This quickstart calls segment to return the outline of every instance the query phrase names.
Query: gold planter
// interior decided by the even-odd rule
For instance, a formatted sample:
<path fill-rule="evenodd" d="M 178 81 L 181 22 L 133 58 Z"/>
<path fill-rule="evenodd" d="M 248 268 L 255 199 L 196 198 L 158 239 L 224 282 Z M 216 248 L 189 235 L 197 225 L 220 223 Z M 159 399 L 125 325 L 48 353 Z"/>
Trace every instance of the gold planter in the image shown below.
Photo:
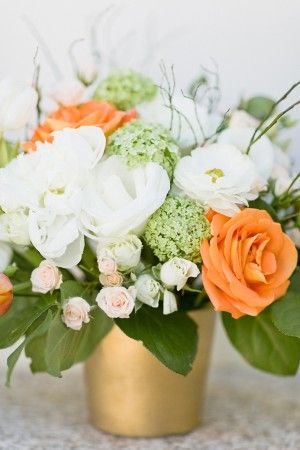
<path fill-rule="evenodd" d="M 198 426 L 203 399 L 214 325 L 214 313 L 209 308 L 192 312 L 191 317 L 198 323 L 200 338 L 198 353 L 191 372 L 185 377 L 172 372 L 164 366 L 138 342 L 128 337 L 115 325 L 86 362 L 86 378 L 92 423 L 98 428 L 106 432 L 117 435 L 136 437 L 151 437 L 186 433 Z"/>

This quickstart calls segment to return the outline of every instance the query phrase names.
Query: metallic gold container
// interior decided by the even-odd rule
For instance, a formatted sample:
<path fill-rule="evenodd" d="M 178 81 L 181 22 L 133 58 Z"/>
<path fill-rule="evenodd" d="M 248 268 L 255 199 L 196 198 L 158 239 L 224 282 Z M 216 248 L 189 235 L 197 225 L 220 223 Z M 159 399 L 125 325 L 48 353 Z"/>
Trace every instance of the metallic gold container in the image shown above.
<path fill-rule="evenodd" d="M 172 372 L 164 366 L 145 349 L 141 343 L 127 337 L 118 327 L 114 326 L 95 351 L 86 362 L 86 378 L 92 423 L 98 428 L 111 434 L 134 437 L 151 437 L 186 433 L 198 426 L 203 399 L 214 325 L 214 312 L 209 309 L 193 311 L 190 316 L 198 323 L 200 338 L 198 352 L 192 371 L 185 377 Z"/>

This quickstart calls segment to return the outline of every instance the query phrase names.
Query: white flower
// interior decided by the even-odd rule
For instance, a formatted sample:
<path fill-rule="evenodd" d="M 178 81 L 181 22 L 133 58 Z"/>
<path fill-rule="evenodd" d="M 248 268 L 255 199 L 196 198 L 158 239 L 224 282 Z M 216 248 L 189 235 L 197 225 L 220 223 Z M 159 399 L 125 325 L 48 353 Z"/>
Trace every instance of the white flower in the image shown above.
<path fill-rule="evenodd" d="M 102 288 L 96 298 L 96 301 L 99 307 L 106 313 L 108 317 L 113 318 L 129 318 L 129 316 L 133 310 L 135 305 L 136 289 L 132 286 L 127 289 L 123 287 L 106 287 Z"/>
<path fill-rule="evenodd" d="M 260 178 L 260 182 L 263 187 L 267 182 L 271 174 L 274 162 L 274 147 L 268 137 L 263 135 L 256 143 L 252 145 L 249 154 L 249 156 L 255 165 Z M 245 153 L 255 129 L 254 128 L 238 127 L 229 127 L 219 134 L 218 141 L 221 144 L 232 145 L 239 149 L 243 153 Z"/>
<path fill-rule="evenodd" d="M 5 270 L 12 260 L 13 254 L 12 248 L 7 244 L 3 242 L 0 242 L 0 271 L 1 273 Z"/>
<path fill-rule="evenodd" d="M 105 287 L 122 286 L 123 280 L 123 275 L 118 272 L 113 272 L 115 273 L 105 274 L 100 274 L 99 280 L 101 284 Z"/>
<path fill-rule="evenodd" d="M 229 145 L 214 144 L 209 146 L 197 149 L 191 152 L 191 156 L 186 156 L 179 161 L 175 169 L 174 178 L 175 185 L 183 191 L 189 197 L 196 200 L 218 212 L 228 216 L 232 216 L 240 211 L 238 205 L 247 205 L 247 201 L 257 199 L 259 189 L 257 172 L 253 163 L 247 155 L 243 155 L 239 150 L 234 147 Z"/>
<path fill-rule="evenodd" d="M 5 213 L 0 215 L 0 240 L 14 244 L 19 245 L 29 245 L 30 241 L 28 227 L 28 215 L 22 210 L 15 210 L 17 211 Z"/>
<path fill-rule="evenodd" d="M 170 314 L 178 310 L 177 302 L 175 294 L 165 289 L 163 299 L 163 314 L 166 315 Z"/>
<path fill-rule="evenodd" d="M 92 54 L 87 53 L 86 54 L 77 60 L 77 76 L 82 83 L 86 86 L 90 85 L 97 79 L 98 73 L 97 67 L 91 55 Z"/>
<path fill-rule="evenodd" d="M 113 259 L 117 265 L 118 269 L 121 271 L 126 271 L 133 268 L 137 266 L 140 260 L 142 247 L 142 242 L 136 235 L 130 234 L 124 236 L 113 238 L 104 239 L 100 239 L 97 252 L 98 260 L 104 257 Z"/>
<path fill-rule="evenodd" d="M 104 248 L 98 251 L 97 255 L 97 259 L 99 272 L 104 274 L 107 275 L 115 273 L 117 270 L 117 264 L 111 252 L 110 252 Z"/>
<path fill-rule="evenodd" d="M 7 79 L 5 79 L 0 82 L 0 130 L 1 132 L 17 130 L 25 126 L 30 119 L 36 106 L 38 98 L 37 92 L 32 87 L 23 85 L 15 81 Z"/>
<path fill-rule="evenodd" d="M 160 273 L 160 277 L 162 282 L 168 287 L 172 287 L 176 286 L 178 291 L 182 289 L 190 277 L 194 278 L 198 276 L 200 272 L 196 264 L 190 261 L 183 258 L 174 257 L 162 265 Z"/>
<path fill-rule="evenodd" d="M 57 266 L 65 268 L 71 268 L 77 265 L 81 259 L 84 246 L 84 240 L 83 236 L 78 229 L 77 219 L 73 216 L 63 215 L 59 215 L 44 209 L 29 213 L 29 231 L 30 239 L 35 248 L 47 259 L 53 260 Z"/>
<path fill-rule="evenodd" d="M 259 122 L 257 119 L 245 111 L 243 110 L 237 110 L 232 113 L 232 114 L 230 118 L 229 126 L 231 127 L 246 128 L 255 128 L 258 126 Z"/>
<path fill-rule="evenodd" d="M 137 299 L 141 302 L 146 304 L 152 307 L 158 307 L 160 296 L 161 287 L 159 282 L 156 281 L 151 275 L 147 274 L 142 274 L 144 275 L 139 276 L 134 285 L 136 289 L 137 293 Z"/>
<path fill-rule="evenodd" d="M 85 92 L 85 88 L 83 84 L 79 80 L 75 79 L 63 79 L 56 83 L 53 87 L 51 93 L 51 97 L 59 104 L 63 106 L 71 106 L 80 104 L 83 100 Z"/>
<path fill-rule="evenodd" d="M 33 270 L 31 275 L 32 291 L 44 294 L 51 292 L 56 289 L 59 289 L 62 283 L 62 275 L 61 273 L 53 262 L 49 260 L 43 260 L 37 268 Z"/>
<path fill-rule="evenodd" d="M 181 95 L 175 94 L 172 99 L 173 109 L 176 110 L 172 113 L 165 100 L 158 94 L 152 102 L 143 103 L 137 107 L 139 113 L 142 120 L 149 122 L 159 123 L 169 129 L 172 120 L 172 134 L 175 139 L 179 140 L 180 145 L 185 148 L 195 144 L 193 130 L 196 134 L 198 144 L 204 141 L 204 137 L 208 137 L 214 134 L 222 120 L 221 114 L 213 113 L 209 114 L 205 108 L 197 103 L 197 115 L 193 101 Z M 198 120 L 201 123 L 202 131 L 200 130 Z M 202 130 L 204 134 L 203 137 Z"/>
<path fill-rule="evenodd" d="M 275 150 L 275 161 L 273 167 L 272 174 L 271 172 L 271 177 L 275 182 L 275 194 L 279 196 L 287 189 L 292 182 L 294 177 L 292 176 L 291 169 L 291 163 L 290 159 L 286 153 L 278 147 L 276 145 Z M 299 186 L 296 181 L 294 188 L 300 187 Z"/>
<path fill-rule="evenodd" d="M 79 297 L 73 297 L 68 300 L 65 304 L 63 308 L 63 312 L 62 319 L 66 326 L 74 330 L 79 331 L 82 327 L 83 323 L 88 323 L 90 320 L 89 314 L 90 310 L 90 306 L 83 298 Z"/>
<path fill-rule="evenodd" d="M 148 163 L 142 167 L 130 170 L 119 156 L 111 156 L 106 160 L 99 163 L 95 168 L 89 184 L 86 188 L 85 193 L 83 211 L 81 218 L 84 232 L 87 236 L 95 239 L 103 237 L 113 237 L 127 234 L 130 232 L 141 233 L 144 225 L 148 218 L 161 206 L 165 199 L 170 187 L 169 178 L 166 171 L 157 163 Z"/>

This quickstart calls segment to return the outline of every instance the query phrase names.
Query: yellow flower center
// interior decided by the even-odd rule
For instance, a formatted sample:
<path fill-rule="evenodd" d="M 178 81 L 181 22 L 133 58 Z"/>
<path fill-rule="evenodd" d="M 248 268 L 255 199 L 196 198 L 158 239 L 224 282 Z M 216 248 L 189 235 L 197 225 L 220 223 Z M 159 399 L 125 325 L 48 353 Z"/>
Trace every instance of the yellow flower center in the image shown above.
<path fill-rule="evenodd" d="M 209 175 L 210 176 L 213 183 L 216 183 L 217 179 L 224 176 L 224 172 L 220 169 L 218 168 L 214 168 L 206 171 L 205 174 Z"/>

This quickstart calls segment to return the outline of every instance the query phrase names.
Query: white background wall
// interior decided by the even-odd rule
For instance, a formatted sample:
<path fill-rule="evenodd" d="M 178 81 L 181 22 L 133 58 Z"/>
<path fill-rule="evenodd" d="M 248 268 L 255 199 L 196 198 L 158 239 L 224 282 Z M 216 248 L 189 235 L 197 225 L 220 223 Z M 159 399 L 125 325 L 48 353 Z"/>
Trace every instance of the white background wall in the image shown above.
<path fill-rule="evenodd" d="M 158 74 L 158 61 L 162 58 L 168 63 L 174 63 L 177 76 L 177 83 L 184 87 L 197 72 L 201 64 L 210 65 L 212 56 L 218 63 L 222 82 L 223 97 L 222 106 L 226 109 L 235 102 L 241 95 L 266 94 L 277 97 L 294 82 L 300 79 L 300 0 L 150 0 L 131 0 L 120 11 L 110 30 L 111 38 L 107 40 L 110 48 L 131 30 L 137 31 L 129 40 L 129 45 L 119 44 L 118 62 L 127 66 L 132 63 L 154 75 Z M 29 79 L 32 75 L 32 60 L 36 47 L 36 43 L 22 17 L 26 15 L 37 27 L 65 75 L 70 74 L 70 66 L 67 56 L 68 45 L 77 38 L 88 36 L 89 29 L 98 13 L 111 3 L 105 0 L 0 0 L 0 77 L 10 73 Z M 234 358 L 230 350 L 224 353 L 224 337 L 219 329 L 216 359 Z M 52 83 L 55 78 L 44 57 L 40 59 L 43 65 L 42 78 L 46 84 Z M 300 143 L 300 126 L 294 130 L 293 152 L 296 156 Z M 149 42 L 155 50 L 152 56 L 148 56 Z M 295 117 L 300 117 L 300 107 L 295 113 Z M 125 1 L 114 1 L 119 5 L 124 5 Z M 295 98 L 300 97 L 300 88 Z M 104 33 L 107 39 L 109 30 Z M 143 60 L 146 53 L 147 61 Z"/>
<path fill-rule="evenodd" d="M 226 109 L 243 94 L 253 94 L 264 93 L 277 97 L 294 82 L 300 79 L 300 41 L 299 37 L 300 0 L 128 0 L 82 0 L 0 0 L 0 76 L 18 72 L 20 76 L 30 78 L 32 71 L 32 60 L 36 47 L 36 43 L 22 17 L 25 15 L 39 30 L 65 75 L 70 74 L 70 66 L 67 56 L 68 45 L 75 39 L 88 36 L 88 31 L 96 16 L 110 4 L 114 3 L 121 7 L 119 12 L 105 36 L 110 48 L 119 41 L 119 38 L 135 30 L 136 34 L 128 40 L 129 44 L 118 45 L 119 51 L 117 57 L 120 64 L 141 66 L 151 74 L 157 73 L 158 62 L 162 57 L 168 63 L 175 63 L 178 85 L 183 86 L 199 71 L 200 64 L 210 65 L 213 57 L 218 63 L 222 82 L 223 98 L 222 105 Z M 43 68 L 42 75 L 44 81 L 50 82 L 54 80 L 52 71 L 42 57 Z M 300 143 L 300 128 L 294 131 L 295 140 L 293 151 L 297 154 L 297 148 Z M 152 57 L 146 56 L 146 63 L 141 55 L 148 55 L 149 45 L 156 49 Z M 300 109 L 295 114 L 300 117 Z M 101 29 L 99 35 L 101 41 Z"/>

